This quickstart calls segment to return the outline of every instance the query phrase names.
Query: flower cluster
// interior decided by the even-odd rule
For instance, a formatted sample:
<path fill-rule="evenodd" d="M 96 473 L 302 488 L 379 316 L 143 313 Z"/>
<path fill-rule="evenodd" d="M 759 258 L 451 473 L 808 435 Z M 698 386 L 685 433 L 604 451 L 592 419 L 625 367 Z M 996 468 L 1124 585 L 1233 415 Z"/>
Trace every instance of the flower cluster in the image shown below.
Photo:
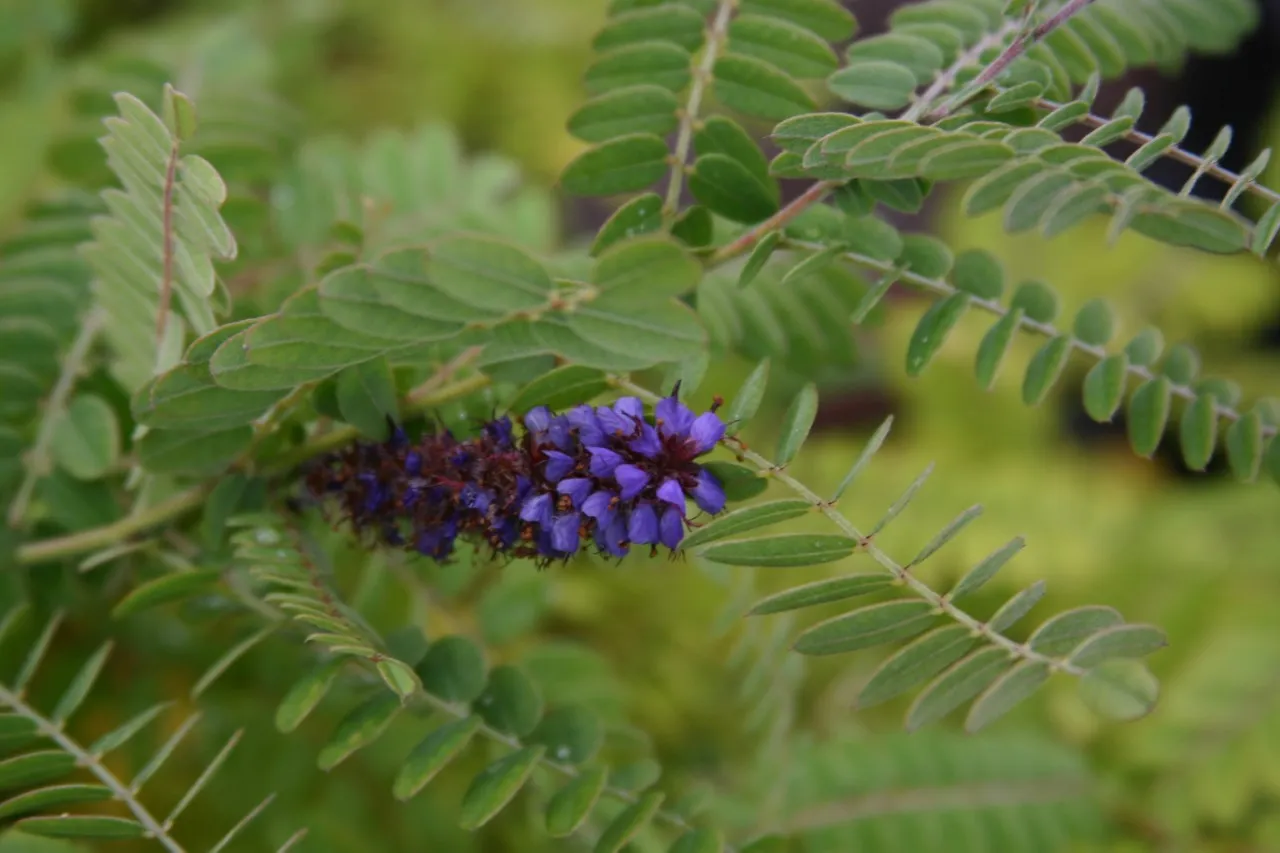
<path fill-rule="evenodd" d="M 304 481 L 312 499 L 336 498 L 343 517 L 359 534 L 371 531 L 386 544 L 408 548 L 442 562 L 449 557 L 459 536 L 473 536 L 498 553 L 549 561 L 564 559 L 591 545 L 605 556 L 624 557 L 634 544 L 677 550 L 688 525 L 688 501 L 711 515 L 723 510 L 726 496 L 719 481 L 696 461 L 720 441 L 726 429 L 715 408 L 697 416 L 677 398 L 678 389 L 657 404 L 650 422 L 638 397 L 623 397 L 610 406 L 580 405 L 560 415 L 538 406 L 523 416 L 520 436 L 505 416 L 485 424 L 477 437 L 461 440 L 444 430 L 411 443 L 398 428 L 386 443 L 358 443 L 315 461 Z"/>

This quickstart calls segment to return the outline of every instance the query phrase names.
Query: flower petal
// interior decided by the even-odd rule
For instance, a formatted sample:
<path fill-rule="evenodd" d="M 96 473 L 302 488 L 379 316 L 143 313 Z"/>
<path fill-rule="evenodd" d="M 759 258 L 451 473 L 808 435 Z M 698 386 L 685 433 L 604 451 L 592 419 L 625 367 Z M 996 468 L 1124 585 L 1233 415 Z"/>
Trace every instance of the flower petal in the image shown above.
<path fill-rule="evenodd" d="M 648 483 L 650 478 L 649 474 L 635 465 L 629 464 L 621 464 L 614 470 L 614 477 L 620 488 L 620 499 L 625 500 L 630 500 L 640 493 Z"/>
<path fill-rule="evenodd" d="M 683 512 L 685 505 L 685 496 L 678 480 L 674 478 L 667 478 L 659 487 L 656 493 L 658 498 L 668 503 Z"/>
<path fill-rule="evenodd" d="M 664 437 L 687 437 L 694 420 L 693 412 L 675 397 L 666 397 L 659 401 L 655 408 L 655 416 L 660 434 Z"/>
<path fill-rule="evenodd" d="M 579 533 L 580 519 L 576 513 L 567 513 L 556 517 L 552 523 L 551 534 L 551 545 L 557 551 L 569 554 L 576 552 L 579 546 Z"/>
<path fill-rule="evenodd" d="M 651 544 L 658 541 L 658 520 L 653 507 L 647 504 L 642 504 L 632 510 L 628 522 L 628 537 L 631 542 L 637 544 Z"/>
<path fill-rule="evenodd" d="M 678 548 L 684 533 L 681 513 L 673 507 L 668 507 L 662 515 L 660 522 L 659 537 L 661 544 L 674 551 Z"/>
<path fill-rule="evenodd" d="M 567 475 L 573 468 L 576 462 L 573 458 L 562 452 L 552 450 L 545 453 L 547 460 L 544 471 L 545 478 L 552 483 L 557 482 Z"/>
<path fill-rule="evenodd" d="M 657 432 L 653 427 L 647 424 L 641 424 L 639 436 L 627 444 L 629 450 L 651 459 L 656 458 L 663 450 L 662 444 Z"/>
<path fill-rule="evenodd" d="M 526 431 L 534 433 L 540 433 L 546 431 L 550 425 L 552 418 L 550 411 L 546 406 L 537 406 L 527 412 L 524 416 L 523 421 Z"/>
<path fill-rule="evenodd" d="M 703 511 L 713 515 L 723 511 L 726 501 L 726 495 L 718 479 L 708 471 L 703 470 L 699 472 L 696 485 L 692 493 L 693 500 Z"/>
<path fill-rule="evenodd" d="M 713 412 L 706 412 L 696 418 L 690 430 L 690 438 L 699 454 L 705 453 L 711 450 L 724 435 L 726 427 L 717 414 Z"/>
<path fill-rule="evenodd" d="M 613 409 L 620 416 L 632 423 L 637 420 L 643 420 L 644 416 L 644 407 L 642 402 L 638 397 L 632 396 L 626 396 L 618 399 L 614 404 Z"/>
<path fill-rule="evenodd" d="M 579 508 L 592 491 L 593 485 L 591 480 L 586 478 L 569 478 L 561 481 L 557 484 L 557 490 L 560 494 L 569 496 L 575 509 Z"/>
<path fill-rule="evenodd" d="M 599 527 L 608 526 L 616 513 L 613 507 L 615 496 L 609 490 L 598 490 L 591 494 L 583 503 L 581 509 L 583 514 L 596 520 Z"/>
<path fill-rule="evenodd" d="M 593 476 L 603 478 L 612 475 L 617 466 L 622 463 L 623 459 L 617 452 L 604 447 L 587 447 L 591 457 L 589 465 L 589 471 Z"/>
<path fill-rule="evenodd" d="M 605 433 L 595 413 L 589 405 L 584 404 L 571 409 L 565 416 L 570 426 L 577 430 L 579 440 L 585 446 L 599 446 L 605 444 Z"/>
<path fill-rule="evenodd" d="M 553 500 L 550 494 L 543 493 L 535 495 L 525 500 L 519 514 L 521 519 L 527 522 L 535 523 L 545 527 L 551 523 Z"/>

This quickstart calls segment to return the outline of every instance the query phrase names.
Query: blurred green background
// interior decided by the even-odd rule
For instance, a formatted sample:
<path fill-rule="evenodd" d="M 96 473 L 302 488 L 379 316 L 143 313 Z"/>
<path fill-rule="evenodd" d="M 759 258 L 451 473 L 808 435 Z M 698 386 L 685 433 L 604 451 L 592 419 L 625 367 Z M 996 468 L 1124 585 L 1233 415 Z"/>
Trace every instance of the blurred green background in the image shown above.
<path fill-rule="evenodd" d="M 1078 850 L 1280 850 L 1280 527 L 1275 483 L 1238 484 L 1221 470 L 1189 475 L 1176 462 L 1176 448 L 1150 462 L 1133 457 L 1121 430 L 1082 429 L 1077 390 L 1088 364 L 1073 362 L 1059 392 L 1036 409 L 1021 404 L 1018 371 L 1009 368 L 989 394 L 977 390 L 970 365 L 986 323 L 968 316 L 921 379 L 907 379 L 903 365 L 907 340 L 925 302 L 907 295 L 857 337 L 857 367 L 826 382 L 819 431 L 791 470 L 819 493 L 831 490 L 882 417 L 894 413 L 897 425 L 885 449 L 840 507 L 867 528 L 931 461 L 937 469 L 910 507 L 880 539 L 887 551 L 905 558 L 971 503 L 984 503 L 986 515 L 930 563 L 926 579 L 938 589 L 1017 533 L 1029 547 L 972 606 L 980 616 L 1032 579 L 1049 581 L 1043 613 L 1099 602 L 1168 629 L 1172 645 L 1151 662 L 1164 682 L 1162 703 L 1151 717 L 1128 725 L 1098 723 L 1063 682 L 979 737 L 898 734 L 904 702 L 856 713 L 850 699 L 884 654 L 871 652 L 801 666 L 779 652 L 788 623 L 742 624 L 722 616 L 751 595 L 852 568 L 836 564 L 786 575 L 719 573 L 689 562 L 630 562 L 624 572 L 580 564 L 544 574 L 516 565 L 495 579 L 439 570 L 412 584 L 422 598 L 396 595 L 397 568 L 333 544 L 350 593 L 385 630 L 419 619 L 433 631 L 479 632 L 498 658 L 524 661 L 550 694 L 588 701 L 614 723 L 616 739 L 641 731 L 676 787 L 708 782 L 727 821 L 745 831 L 851 795 L 868 767 L 924 756 L 960 762 L 972 744 L 991 744 L 981 761 L 1020 761 L 1090 781 L 1062 821 Z M 555 195 L 556 173 L 580 150 L 563 123 L 584 97 L 580 81 L 604 0 L 0 0 L 0 236 L 16 231 L 24 204 L 63 184 L 84 143 L 77 93 L 143 56 L 176 70 L 176 84 L 201 104 L 204 90 L 275 91 L 293 139 L 336 135 L 358 143 L 387 128 L 409 131 L 433 121 L 453 126 L 469 153 L 503 155 L 549 196 L 530 228 L 546 253 L 581 249 L 608 210 Z M 205 720 L 148 796 L 162 812 L 232 730 L 245 726 L 244 742 L 184 820 L 180 835 L 200 850 L 271 790 L 279 793 L 244 849 L 274 849 L 300 825 L 312 828 L 300 851 L 496 851 L 578 849 L 543 837 L 532 799 L 475 835 L 454 829 L 457 799 L 484 759 L 479 750 L 407 805 L 387 794 L 397 761 L 420 732 L 400 729 L 328 775 L 314 769 L 315 755 L 345 706 L 337 696 L 297 734 L 278 735 L 269 715 L 299 671 L 301 652 L 283 641 L 259 647 L 199 703 Z M 1264 346 L 1265 331 L 1280 322 L 1280 288 L 1275 269 L 1252 257 L 1224 259 L 1167 248 L 1133 235 L 1108 248 L 1101 224 L 1053 241 L 1004 235 L 997 217 L 965 222 L 949 194 L 919 223 L 955 248 L 989 247 L 1005 260 L 1012 282 L 1041 277 L 1064 293 L 1063 317 L 1095 295 L 1110 298 L 1130 335 L 1149 322 L 1202 351 L 1205 372 L 1240 381 L 1247 401 L 1280 389 L 1280 349 Z M 90 714 L 75 727 L 87 740 L 154 700 L 184 695 L 207 664 L 249 630 L 210 609 L 129 625 Z M 111 626 L 84 618 L 61 641 L 47 692 L 50 697 Z M 782 375 L 746 439 L 765 449 L 800 376 Z M 37 569 L 34 586 L 86 605 L 120 590 Z M 736 388 L 751 364 L 717 360 L 699 391 L 699 403 Z M 869 836 L 828 828 L 809 831 L 795 849 L 837 851 Z M 862 818 L 878 827 L 869 851 L 904 849 L 897 823 Z M 1018 341 L 1011 365 L 1023 365 L 1038 341 Z M 838 809 L 824 822 L 841 827 L 860 813 Z M 62 849 L 7 840 L 0 851 Z M 253 219 L 245 217 L 236 236 L 251 247 Z M 1012 834 L 1002 850 L 1037 850 Z M 170 728 L 195 706 L 178 703 Z"/>

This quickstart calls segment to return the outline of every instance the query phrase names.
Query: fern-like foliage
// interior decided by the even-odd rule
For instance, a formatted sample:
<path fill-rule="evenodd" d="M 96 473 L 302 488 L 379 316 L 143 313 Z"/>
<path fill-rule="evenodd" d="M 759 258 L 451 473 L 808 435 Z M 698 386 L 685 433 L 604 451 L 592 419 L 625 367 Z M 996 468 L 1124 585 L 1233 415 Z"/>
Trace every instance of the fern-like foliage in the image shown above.
<path fill-rule="evenodd" d="M 0 804 L 0 817 L 27 835 L 102 841 L 144 838 L 170 853 L 185 851 L 173 834 L 175 821 L 212 778 L 240 739 L 240 732 L 231 737 L 165 818 L 158 817 L 138 798 L 142 787 L 153 778 L 198 722 L 198 713 L 187 718 L 130 781 L 121 780 L 103 761 L 159 718 L 170 704 L 165 702 L 146 709 L 86 746 L 69 735 L 65 726 L 93 691 L 108 661 L 112 646 L 106 642 L 80 667 L 50 712 L 42 712 L 25 696 L 64 618 L 57 613 L 46 622 L 26 654 L 18 671 L 0 685 L 0 698 L 4 759 L 0 763 L 0 776 L 10 797 Z M 256 815 L 270 803 L 270 797 L 237 824 L 213 847 L 224 851 Z M 76 813 L 69 807 L 115 801 L 121 814 L 98 811 Z M 5 614 L 0 633 L 8 634 L 23 615 L 21 607 Z"/>

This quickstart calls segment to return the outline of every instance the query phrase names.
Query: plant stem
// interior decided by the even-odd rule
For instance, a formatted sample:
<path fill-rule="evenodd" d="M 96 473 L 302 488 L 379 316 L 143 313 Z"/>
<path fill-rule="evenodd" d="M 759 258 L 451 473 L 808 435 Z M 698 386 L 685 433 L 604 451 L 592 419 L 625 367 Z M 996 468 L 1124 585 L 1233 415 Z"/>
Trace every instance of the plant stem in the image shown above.
<path fill-rule="evenodd" d="M 708 259 L 708 266 L 716 267 L 751 249 L 765 234 L 784 226 L 794 219 L 810 206 L 819 201 L 831 190 L 840 185 L 841 181 L 823 181 L 814 184 L 805 192 L 772 216 L 748 230 L 732 242 L 716 250 Z"/>
<path fill-rule="evenodd" d="M 62 364 L 61 372 L 47 402 L 35 443 L 27 455 L 24 478 L 9 509 L 7 519 L 10 527 L 19 527 L 24 517 L 37 482 L 49 469 L 49 454 L 56 422 L 65 407 L 94 342 L 105 325 L 106 314 L 101 307 L 96 307 L 85 317 L 79 332 Z"/>
<path fill-rule="evenodd" d="M 77 764 L 86 768 L 125 805 L 152 838 L 170 853 L 185 853 L 184 849 L 169 835 L 167 831 L 138 800 L 132 791 L 102 764 L 98 757 L 90 753 L 67 735 L 61 726 L 47 719 L 5 686 L 0 685 L 0 700 L 18 714 L 33 722 L 41 733 L 57 744 L 59 748 L 76 759 Z"/>
<path fill-rule="evenodd" d="M 727 29 L 737 0 L 719 0 L 712 26 L 708 33 L 704 53 L 691 83 L 687 101 L 680 122 L 673 154 L 673 161 L 663 208 L 664 218 L 671 219 L 677 214 L 682 191 L 685 167 L 706 86 L 712 75 L 713 68 L 721 47 L 727 36 Z"/>
<path fill-rule="evenodd" d="M 983 37 L 971 48 L 962 54 L 946 69 L 939 73 L 928 89 L 901 115 L 901 119 L 909 121 L 917 121 L 929 112 L 936 100 L 953 86 L 960 72 L 979 61 L 983 53 L 1002 42 L 1010 34 L 1018 31 L 1020 25 L 1007 21 L 1000 29 Z M 936 120 L 948 114 L 940 106 L 937 111 L 929 115 L 931 119 Z"/>

